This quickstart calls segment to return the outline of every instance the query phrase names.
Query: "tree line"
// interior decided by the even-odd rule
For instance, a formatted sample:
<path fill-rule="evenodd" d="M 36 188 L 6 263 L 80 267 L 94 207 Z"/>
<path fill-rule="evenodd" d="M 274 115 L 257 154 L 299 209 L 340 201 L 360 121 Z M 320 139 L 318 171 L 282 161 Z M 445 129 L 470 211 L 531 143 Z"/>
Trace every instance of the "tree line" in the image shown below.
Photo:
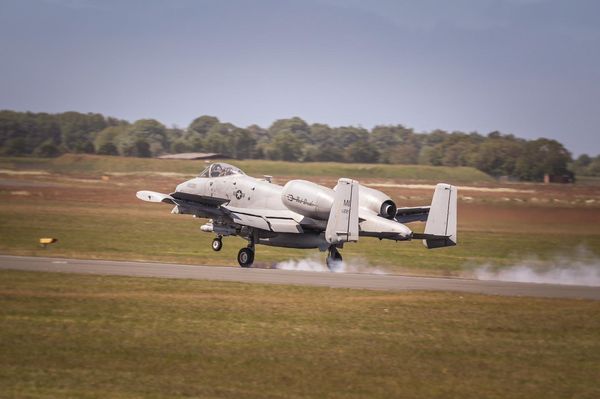
<path fill-rule="evenodd" d="M 568 150 L 558 141 L 544 138 L 528 140 L 495 131 L 485 135 L 473 132 L 435 130 L 423 133 L 401 125 L 379 125 L 370 130 L 354 126 L 331 127 L 320 123 L 310 124 L 297 117 L 277 120 L 268 128 L 253 125 L 243 128 L 224 122 L 213 116 L 201 116 L 193 120 L 187 128 L 168 127 L 153 119 L 141 119 L 132 123 L 96 113 L 65 112 L 57 114 L 22 112 L 3 110 L 0 114 L 0 153 L 5 156 L 28 156 L 51 157 L 66 153 L 83 153 L 143 157 L 151 157 L 169 153 L 196 152 L 213 152 L 237 159 L 261 159 L 295 161 L 324 161 L 368 163 L 413 164 L 440 166 L 470 166 L 496 177 L 507 176 L 520 180 L 539 181 L 545 174 L 571 176 L 575 173 L 582 175 L 600 176 L 600 155 L 593 158 L 585 154 L 573 160 Z"/>

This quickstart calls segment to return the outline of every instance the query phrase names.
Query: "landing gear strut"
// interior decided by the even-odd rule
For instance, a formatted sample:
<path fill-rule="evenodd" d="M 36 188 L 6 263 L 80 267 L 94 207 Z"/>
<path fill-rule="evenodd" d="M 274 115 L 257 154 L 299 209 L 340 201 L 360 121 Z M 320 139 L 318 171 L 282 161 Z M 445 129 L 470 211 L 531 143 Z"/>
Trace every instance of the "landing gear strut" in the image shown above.
<path fill-rule="evenodd" d="M 326 263 L 329 270 L 331 271 L 335 271 L 340 265 L 342 261 L 342 257 L 341 255 L 335 246 L 330 246 L 332 247 L 329 247 L 328 255 L 326 259 Z"/>
<path fill-rule="evenodd" d="M 221 236 L 217 236 L 212 242 L 212 249 L 215 251 L 219 251 L 221 250 L 223 245 Z"/>

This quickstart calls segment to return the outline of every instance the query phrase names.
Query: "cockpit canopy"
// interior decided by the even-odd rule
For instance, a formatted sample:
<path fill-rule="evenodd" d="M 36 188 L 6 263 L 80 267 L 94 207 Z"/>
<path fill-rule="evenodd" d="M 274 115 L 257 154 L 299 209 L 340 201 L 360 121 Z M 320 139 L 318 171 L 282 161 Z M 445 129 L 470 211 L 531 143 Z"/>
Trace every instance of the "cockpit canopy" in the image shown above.
<path fill-rule="evenodd" d="M 245 175 L 245 173 L 238 168 L 229 164 L 225 163 L 213 163 L 208 166 L 199 176 L 201 178 L 210 178 L 227 176 L 236 175 Z"/>

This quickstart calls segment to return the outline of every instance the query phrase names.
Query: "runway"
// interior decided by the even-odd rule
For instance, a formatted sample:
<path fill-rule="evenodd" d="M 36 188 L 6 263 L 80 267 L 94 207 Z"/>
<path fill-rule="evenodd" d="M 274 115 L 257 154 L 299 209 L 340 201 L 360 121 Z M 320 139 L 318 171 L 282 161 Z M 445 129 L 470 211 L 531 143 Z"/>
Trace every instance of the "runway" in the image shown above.
<path fill-rule="evenodd" d="M 271 284 L 284 284 L 357 289 L 396 291 L 449 291 L 492 295 L 542 297 L 549 298 L 571 298 L 600 300 L 600 288 L 596 287 L 490 281 L 484 281 L 454 278 L 420 277 L 396 275 L 386 275 L 292 271 L 269 269 L 246 269 L 238 267 L 221 267 L 142 262 L 133 262 L 36 257 L 24 257 L 0 255 L 0 269 L 88 274 L 208 280 Z"/>

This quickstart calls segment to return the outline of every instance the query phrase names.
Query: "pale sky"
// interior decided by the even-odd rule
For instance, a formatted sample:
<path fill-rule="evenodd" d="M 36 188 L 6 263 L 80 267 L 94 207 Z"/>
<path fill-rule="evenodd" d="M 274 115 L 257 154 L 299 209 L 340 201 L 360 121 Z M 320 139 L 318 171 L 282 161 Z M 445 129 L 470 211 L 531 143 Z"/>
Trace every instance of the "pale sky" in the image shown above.
<path fill-rule="evenodd" d="M 548 137 L 560 140 L 575 154 L 600 154 L 600 1 L 508 0 L 399 1 L 315 0 L 290 1 L 144 0 L 0 0 L 0 109 L 58 112 L 69 111 L 96 112 L 130 120 L 153 117 L 168 125 L 184 127 L 197 116 L 207 114 L 243 127 L 254 123 L 267 127 L 276 119 L 298 116 L 311 123 L 320 122 L 334 126 L 357 125 L 370 128 L 378 124 L 402 124 L 420 131 L 437 129 L 488 132 L 496 130 L 526 138 Z"/>

